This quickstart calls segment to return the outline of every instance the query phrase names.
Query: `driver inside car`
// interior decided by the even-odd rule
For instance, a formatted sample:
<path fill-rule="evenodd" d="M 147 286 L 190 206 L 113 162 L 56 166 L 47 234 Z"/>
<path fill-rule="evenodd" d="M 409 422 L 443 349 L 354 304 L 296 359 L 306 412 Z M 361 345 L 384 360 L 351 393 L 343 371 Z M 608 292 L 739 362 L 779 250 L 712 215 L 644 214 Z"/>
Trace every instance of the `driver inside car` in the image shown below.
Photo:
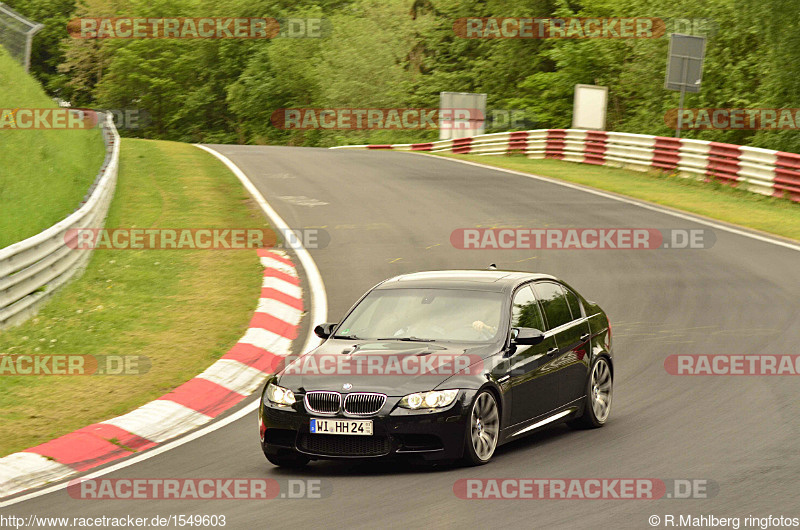
<path fill-rule="evenodd" d="M 470 305 L 464 305 L 454 312 L 452 304 L 442 297 L 424 297 L 414 298 L 394 306 L 390 315 L 381 327 L 392 330 L 384 337 L 400 338 L 465 340 L 466 341 L 484 341 L 492 339 L 497 334 L 501 313 L 486 307 L 478 309 Z"/>
<path fill-rule="evenodd" d="M 495 336 L 498 330 L 500 319 L 500 315 L 492 311 L 487 310 L 472 322 L 471 326 L 479 335 L 479 340 L 490 340 Z"/>
<path fill-rule="evenodd" d="M 472 324 L 472 328 L 477 332 L 481 334 L 482 338 L 488 339 L 494 336 L 497 331 L 497 326 L 492 326 L 481 320 L 475 320 Z"/>

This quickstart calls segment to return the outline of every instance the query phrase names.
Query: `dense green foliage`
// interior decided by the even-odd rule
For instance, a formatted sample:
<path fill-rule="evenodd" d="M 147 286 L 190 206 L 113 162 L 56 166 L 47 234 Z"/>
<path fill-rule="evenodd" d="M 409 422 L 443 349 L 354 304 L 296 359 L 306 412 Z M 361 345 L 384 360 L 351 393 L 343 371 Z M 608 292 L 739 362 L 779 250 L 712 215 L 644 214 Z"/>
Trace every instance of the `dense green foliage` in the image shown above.
<path fill-rule="evenodd" d="M 570 126 L 574 84 L 581 83 L 609 86 L 608 130 L 673 135 L 663 118 L 667 110 L 677 108 L 678 94 L 663 88 L 669 37 L 643 40 L 465 39 L 455 35 L 452 22 L 461 17 L 491 16 L 580 17 L 658 17 L 664 19 L 706 19 L 699 31 L 708 36 L 702 92 L 687 95 L 686 107 L 786 108 L 800 107 L 800 0 L 482 0 L 321 0 L 314 2 L 279 0 L 82 0 L 70 16 L 65 16 L 70 0 L 12 0 L 13 7 L 49 25 L 37 45 L 33 70 L 53 93 L 80 106 L 146 108 L 153 122 L 137 135 L 188 141 L 271 143 L 309 145 L 434 139 L 437 132 L 282 131 L 269 124 L 273 110 L 290 107 L 437 107 L 439 91 L 487 92 L 489 109 L 525 109 L 526 121 L 517 128 Z M 145 40 L 87 41 L 67 38 L 64 19 L 88 14 L 94 16 L 211 16 L 324 17 L 333 29 L 326 38 L 256 40 Z M 687 131 L 686 136 L 800 152 L 800 136 L 794 131 L 716 131 Z M 667 30 L 686 30 L 685 24 L 670 22 Z"/>

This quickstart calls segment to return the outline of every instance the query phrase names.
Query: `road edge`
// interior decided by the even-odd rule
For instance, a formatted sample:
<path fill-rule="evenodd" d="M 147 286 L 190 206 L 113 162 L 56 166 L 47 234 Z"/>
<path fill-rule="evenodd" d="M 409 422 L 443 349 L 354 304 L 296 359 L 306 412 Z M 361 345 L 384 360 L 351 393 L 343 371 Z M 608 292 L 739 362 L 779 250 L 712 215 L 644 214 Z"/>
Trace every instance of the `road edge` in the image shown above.
<path fill-rule="evenodd" d="M 765 233 L 751 228 L 738 225 L 673 208 L 652 203 L 647 201 L 584 185 L 535 174 L 493 166 L 472 161 L 440 156 L 419 152 L 411 152 L 412 154 L 432 157 L 438 160 L 445 160 L 474 166 L 529 178 L 581 191 L 643 208 L 663 214 L 679 218 L 745 237 L 787 248 L 791 250 L 800 251 L 800 244 L 793 243 L 794 240 L 777 235 Z"/>
<path fill-rule="evenodd" d="M 213 421 L 221 413 L 235 406 L 259 388 L 265 378 L 291 350 L 302 315 L 309 314 L 314 322 L 324 322 L 327 317 L 327 296 L 321 274 L 307 249 L 298 242 L 291 247 L 300 262 L 309 285 L 311 313 L 303 313 L 301 284 L 294 265 L 285 252 L 265 250 L 258 253 L 265 270 L 260 301 L 247 332 L 229 352 L 205 371 L 172 392 L 125 415 L 89 426 L 41 445 L 0 459 L 0 498 L 7 498 L 124 457 L 130 458 L 90 474 L 83 478 L 101 476 L 153 457 L 221 428 L 257 409 L 259 400 L 250 401 L 239 410 L 219 421 Z M 290 229 L 239 167 L 222 154 L 206 146 L 193 144 L 219 159 L 234 173 L 275 227 L 283 231 Z M 70 482 L 61 482 L 53 486 L 0 502 L 0 507 L 5 507 L 67 487 Z M 319 343 L 311 325 L 301 351 L 308 351 Z M 180 438 L 175 438 L 208 423 L 205 427 Z M 142 452 L 132 456 L 131 449 Z M 51 455 L 55 452 L 61 460 Z"/>

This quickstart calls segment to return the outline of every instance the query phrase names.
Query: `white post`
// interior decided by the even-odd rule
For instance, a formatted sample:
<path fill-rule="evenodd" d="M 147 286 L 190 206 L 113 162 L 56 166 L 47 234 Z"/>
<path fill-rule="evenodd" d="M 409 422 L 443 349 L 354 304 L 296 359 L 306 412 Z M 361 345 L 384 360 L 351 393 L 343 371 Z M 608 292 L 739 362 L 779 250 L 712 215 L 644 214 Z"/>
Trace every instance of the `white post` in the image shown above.
<path fill-rule="evenodd" d="M 45 27 L 41 24 L 37 24 L 26 33 L 26 47 L 24 64 L 25 72 L 28 73 L 30 65 L 30 58 L 32 50 L 32 40 L 34 35 Z"/>

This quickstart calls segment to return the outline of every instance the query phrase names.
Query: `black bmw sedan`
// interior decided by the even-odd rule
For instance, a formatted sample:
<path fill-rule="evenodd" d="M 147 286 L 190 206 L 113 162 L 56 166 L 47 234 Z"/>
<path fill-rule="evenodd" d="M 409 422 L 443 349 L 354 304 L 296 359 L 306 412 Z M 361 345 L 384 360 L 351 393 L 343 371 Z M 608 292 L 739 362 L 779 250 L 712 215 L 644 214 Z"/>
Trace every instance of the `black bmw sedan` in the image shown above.
<path fill-rule="evenodd" d="M 372 288 L 353 306 L 341 322 L 321 324 L 314 330 L 324 341 L 319 347 L 292 360 L 266 382 L 259 411 L 259 426 L 262 448 L 268 460 L 275 465 L 297 467 L 320 458 L 347 459 L 406 455 L 427 461 L 463 459 L 469 465 L 488 463 L 498 446 L 560 421 L 578 428 L 601 427 L 609 418 L 612 396 L 613 369 L 610 326 L 605 312 L 563 282 L 550 275 L 494 270 L 456 270 L 412 273 L 389 279 Z"/>

